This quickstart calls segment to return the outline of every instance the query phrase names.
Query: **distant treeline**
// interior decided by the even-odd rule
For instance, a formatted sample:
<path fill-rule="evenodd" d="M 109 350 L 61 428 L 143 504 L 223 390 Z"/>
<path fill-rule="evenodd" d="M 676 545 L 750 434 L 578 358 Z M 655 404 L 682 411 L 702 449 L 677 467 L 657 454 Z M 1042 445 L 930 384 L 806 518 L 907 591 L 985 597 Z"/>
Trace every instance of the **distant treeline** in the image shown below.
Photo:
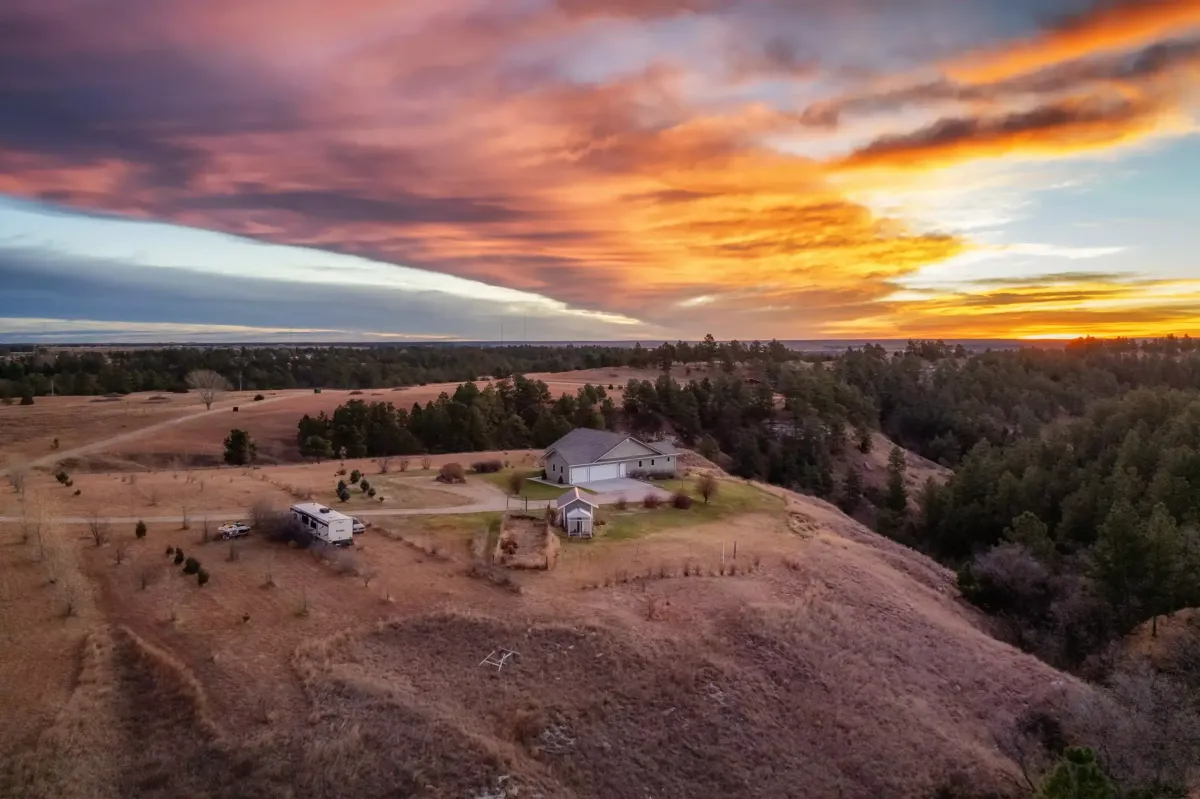
<path fill-rule="evenodd" d="M 778 342 L 717 342 L 710 336 L 700 343 L 665 343 L 656 348 L 604 346 L 497 346 L 287 347 L 202 348 L 198 347 L 19 354 L 0 360 L 0 397 L 42 396 L 51 393 L 74 395 L 124 394 L 139 391 L 184 391 L 186 374 L 195 370 L 212 370 L 224 376 L 233 386 L 256 391 L 295 388 L 365 389 L 474 380 L 483 377 L 504 377 L 531 372 L 558 372 L 593 368 L 630 366 L 640 368 L 675 363 L 707 362 L 732 368 L 737 363 L 780 363 L 801 358 Z"/>

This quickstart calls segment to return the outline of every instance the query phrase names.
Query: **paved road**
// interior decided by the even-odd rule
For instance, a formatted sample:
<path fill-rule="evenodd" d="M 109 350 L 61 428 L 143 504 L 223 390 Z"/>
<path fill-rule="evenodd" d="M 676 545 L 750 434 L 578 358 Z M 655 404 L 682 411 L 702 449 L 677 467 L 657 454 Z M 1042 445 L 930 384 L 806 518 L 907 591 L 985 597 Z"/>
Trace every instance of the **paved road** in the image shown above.
<path fill-rule="evenodd" d="M 157 433 L 168 428 L 210 415 L 222 413 L 230 413 L 234 402 L 246 403 L 238 399 L 208 410 L 199 411 L 152 425 L 123 433 L 69 450 L 60 450 L 28 462 L 28 467 L 33 468 L 48 466 L 67 459 L 82 456 L 103 450 L 115 444 Z M 255 407 L 292 398 L 297 395 L 292 394 L 267 398 L 253 403 Z M 0 479 L 7 475 L 7 467 L 0 470 Z"/>

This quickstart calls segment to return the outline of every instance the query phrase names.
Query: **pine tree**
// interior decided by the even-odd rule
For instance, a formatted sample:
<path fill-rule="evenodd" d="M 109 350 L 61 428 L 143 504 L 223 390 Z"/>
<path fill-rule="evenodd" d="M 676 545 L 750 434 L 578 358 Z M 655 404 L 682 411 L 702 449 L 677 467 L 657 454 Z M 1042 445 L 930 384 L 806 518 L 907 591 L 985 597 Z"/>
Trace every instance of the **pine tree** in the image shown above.
<path fill-rule="evenodd" d="M 1149 594 L 1146 598 L 1147 608 L 1152 615 L 1152 636 L 1157 636 L 1158 616 L 1174 611 L 1179 598 L 1182 577 L 1187 557 L 1183 537 L 1175 520 L 1161 502 L 1153 510 L 1144 527 L 1144 533 L 1148 557 L 1146 580 L 1146 588 Z"/>
<path fill-rule="evenodd" d="M 887 482 L 885 498 L 885 506 L 891 511 L 899 516 L 903 516 L 907 513 L 908 505 L 908 499 L 906 485 L 906 460 L 904 450 L 895 445 L 889 454 L 887 472 Z"/>
<path fill-rule="evenodd" d="M 839 506 L 846 514 L 853 514 L 861 505 L 863 488 L 861 472 L 856 468 L 850 467 L 844 476 L 838 502 Z"/>
<path fill-rule="evenodd" d="M 135 537 L 139 539 L 144 538 L 147 534 L 147 527 L 144 521 L 139 520 L 135 527 Z"/>
<path fill-rule="evenodd" d="M 239 429 L 232 429 L 224 441 L 224 461 L 228 464 L 242 466 L 251 464 L 255 459 L 257 452 L 256 444 L 247 432 Z"/>
<path fill-rule="evenodd" d="M 1013 519 L 1012 526 L 1005 529 L 1005 538 L 1014 543 L 1024 546 L 1036 557 L 1043 562 L 1047 562 L 1053 559 L 1055 552 L 1055 546 L 1048 533 L 1048 527 L 1036 514 L 1028 511 Z"/>
<path fill-rule="evenodd" d="M 1146 585 L 1149 555 L 1141 523 L 1136 511 L 1128 500 L 1120 499 L 1112 507 L 1099 530 L 1097 541 L 1092 550 L 1092 571 L 1104 594 L 1123 624 L 1127 624 L 1138 612 L 1137 603 L 1142 587 Z"/>
<path fill-rule="evenodd" d="M 1092 750 L 1084 748 L 1070 748 L 1065 751 L 1062 759 L 1055 768 L 1042 782 L 1035 795 L 1035 799 L 1114 799 L 1116 792 L 1111 782 L 1098 763 Z"/>

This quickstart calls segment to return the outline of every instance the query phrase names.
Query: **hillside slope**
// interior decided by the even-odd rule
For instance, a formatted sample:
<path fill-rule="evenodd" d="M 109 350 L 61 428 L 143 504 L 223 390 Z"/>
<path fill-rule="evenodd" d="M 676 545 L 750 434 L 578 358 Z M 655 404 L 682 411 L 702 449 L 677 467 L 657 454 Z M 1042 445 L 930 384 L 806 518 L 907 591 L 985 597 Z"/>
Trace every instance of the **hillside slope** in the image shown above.
<path fill-rule="evenodd" d="M 112 619 L 87 654 L 85 672 L 58 722 L 0 776 L 0 794 L 8 796 L 257 796 L 572 797 L 815 797 L 924 799 L 958 773 L 979 790 L 1007 791 L 1015 769 L 994 744 L 1023 712 L 1052 698 L 1089 699 L 1090 688 L 989 637 L 957 595 L 952 575 L 926 558 L 872 533 L 820 500 L 764 486 L 786 502 L 786 515 L 753 515 L 640 539 L 635 568 L 598 586 L 572 577 L 570 560 L 556 572 L 524 575 L 520 595 L 481 587 L 441 561 L 413 561 L 423 579 L 461 580 L 467 588 L 450 601 L 400 604 L 288 649 L 286 668 L 262 664 L 238 673 L 235 658 L 198 657 L 204 645 L 169 647 L 172 634 L 150 624 L 133 631 Z M 670 536 L 688 535 L 697 547 L 733 535 L 756 555 L 694 577 L 666 561 Z M 247 725 L 222 716 L 223 708 L 254 705 L 263 685 L 294 684 L 306 712 L 270 714 Z M 498 673 L 479 664 L 497 646 L 516 650 L 520 656 Z M 583 549 L 597 559 L 627 544 L 600 540 Z M 256 615 L 256 640 L 277 637 Z M 374 538 L 368 548 L 394 545 Z"/>

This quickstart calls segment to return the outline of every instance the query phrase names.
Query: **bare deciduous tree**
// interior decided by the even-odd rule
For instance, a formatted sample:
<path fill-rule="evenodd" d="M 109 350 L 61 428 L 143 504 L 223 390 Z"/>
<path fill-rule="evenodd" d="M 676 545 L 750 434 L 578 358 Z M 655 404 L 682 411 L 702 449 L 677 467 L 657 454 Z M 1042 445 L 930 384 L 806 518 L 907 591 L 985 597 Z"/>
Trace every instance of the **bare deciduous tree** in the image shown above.
<path fill-rule="evenodd" d="M 368 566 L 358 568 L 358 576 L 363 581 L 364 587 L 369 587 L 370 582 L 376 575 L 376 571 L 372 568 Z"/>
<path fill-rule="evenodd" d="M 8 466 L 8 480 L 14 489 L 21 497 L 25 497 L 28 482 L 29 468 L 28 462 L 22 458 L 15 456 L 9 459 Z"/>
<path fill-rule="evenodd" d="M 207 410 L 222 394 L 230 389 L 230 384 L 222 375 L 211 370 L 196 370 L 189 373 L 185 378 L 188 388 L 197 391 Z"/>
<path fill-rule="evenodd" d="M 118 544 L 115 549 L 114 554 L 114 559 L 117 566 L 121 565 L 127 557 L 128 553 L 126 546 L 123 544 Z"/>
<path fill-rule="evenodd" d="M 107 542 L 109 535 L 109 527 L 107 523 L 103 518 L 96 514 L 92 514 L 87 521 L 87 526 L 89 534 L 98 548 Z"/>
<path fill-rule="evenodd" d="M 391 456 L 382 456 L 376 459 L 376 463 L 379 469 L 379 474 L 386 474 L 389 472 L 392 460 Z"/>
<path fill-rule="evenodd" d="M 704 472 L 697 481 L 697 489 L 707 506 L 712 497 L 716 495 L 719 489 L 719 485 L 715 476 L 708 472 Z"/>
<path fill-rule="evenodd" d="M 189 506 L 186 504 L 181 504 L 181 529 L 186 530 L 190 529 Z"/>

